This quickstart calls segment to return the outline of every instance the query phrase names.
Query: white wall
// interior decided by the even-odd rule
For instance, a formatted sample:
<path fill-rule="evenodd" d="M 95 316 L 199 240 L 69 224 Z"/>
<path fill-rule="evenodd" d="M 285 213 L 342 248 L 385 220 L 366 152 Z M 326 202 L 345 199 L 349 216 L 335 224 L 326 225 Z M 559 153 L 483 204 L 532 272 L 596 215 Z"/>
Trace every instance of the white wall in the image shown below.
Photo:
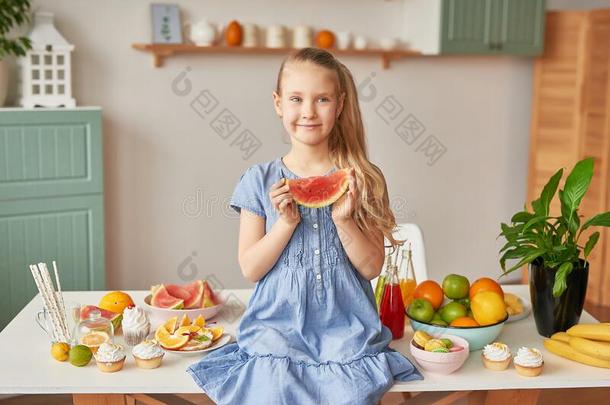
<path fill-rule="evenodd" d="M 105 154 L 106 263 L 108 288 L 148 288 L 152 283 L 181 281 L 178 270 L 193 263 L 200 277 L 215 275 L 225 287 L 246 287 L 250 284 L 241 276 L 236 259 L 238 219 L 224 207 L 241 173 L 252 164 L 281 156 L 288 151 L 282 128 L 272 109 L 271 95 L 281 56 L 181 56 L 168 59 L 161 69 L 152 68 L 150 55 L 130 49 L 132 43 L 150 41 L 148 1 L 47 0 L 35 2 L 56 13 L 56 26 L 76 47 L 73 58 L 74 94 L 78 104 L 103 106 Z M 362 103 L 372 161 L 384 170 L 398 220 L 418 222 L 425 232 L 430 277 L 440 280 L 447 272 L 457 272 L 472 277 L 500 275 L 497 257 L 499 224 L 522 206 L 525 199 L 532 68 L 531 59 L 500 57 L 448 57 L 407 59 L 393 64 L 390 70 L 381 70 L 379 60 L 353 57 L 344 60 L 360 83 L 374 74 L 371 84 L 378 90 L 376 98 Z M 336 30 L 348 29 L 371 36 L 399 36 L 400 1 L 333 1 L 185 1 L 177 1 L 188 19 L 195 21 L 207 17 L 213 21 L 239 20 L 260 23 L 307 23 Z M 210 117 L 203 119 L 190 108 L 189 102 L 203 89 L 209 89 L 220 102 L 219 108 L 228 107 L 264 144 L 249 160 L 243 160 L 239 151 L 209 128 Z M 393 96 L 404 108 L 403 116 L 412 113 L 427 128 L 422 138 L 434 134 L 448 151 L 431 167 L 423 153 L 404 143 L 374 111 L 387 96 Z M 172 81 L 188 67 L 193 90 L 188 96 L 178 96 L 172 90 Z M 194 204 L 198 191 L 202 196 L 202 208 Z M 362 92 L 370 95 L 369 86 Z"/>

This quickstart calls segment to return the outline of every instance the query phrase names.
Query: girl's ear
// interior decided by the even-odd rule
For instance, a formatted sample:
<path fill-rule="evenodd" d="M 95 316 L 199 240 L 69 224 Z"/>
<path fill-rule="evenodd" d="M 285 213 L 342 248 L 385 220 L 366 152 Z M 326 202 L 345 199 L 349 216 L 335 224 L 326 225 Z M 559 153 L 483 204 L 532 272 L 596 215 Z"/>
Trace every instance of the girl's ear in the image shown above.
<path fill-rule="evenodd" d="M 279 94 L 275 91 L 272 94 L 273 97 L 274 107 L 278 116 L 281 118 L 282 116 L 281 102 L 281 98 Z"/>
<path fill-rule="evenodd" d="M 336 117 L 337 119 L 340 115 L 343 109 L 345 96 L 345 92 L 344 92 L 340 94 L 338 106 L 336 113 Z"/>

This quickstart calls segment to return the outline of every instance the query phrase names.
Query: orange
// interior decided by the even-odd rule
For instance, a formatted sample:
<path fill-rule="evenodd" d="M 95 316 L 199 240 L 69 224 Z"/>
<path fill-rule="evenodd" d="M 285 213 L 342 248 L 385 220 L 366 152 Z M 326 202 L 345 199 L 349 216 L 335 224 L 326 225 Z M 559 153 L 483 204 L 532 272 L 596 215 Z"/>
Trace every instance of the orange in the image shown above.
<path fill-rule="evenodd" d="M 214 341 L 221 337 L 222 336 L 224 332 L 224 328 L 221 326 L 217 326 L 215 327 L 209 328 L 213 336 L 212 340 Z"/>
<path fill-rule="evenodd" d="M 315 41 L 317 46 L 320 48 L 324 48 L 326 49 L 331 48 L 334 46 L 335 40 L 335 36 L 331 31 L 327 30 L 322 30 L 317 33 Z"/>
<path fill-rule="evenodd" d="M 116 313 L 123 313 L 124 309 L 129 306 L 134 304 L 133 300 L 127 293 L 120 291 L 114 291 L 110 292 L 103 296 L 99 303 L 98 307 L 102 309 Z"/>
<path fill-rule="evenodd" d="M 432 280 L 427 280 L 420 283 L 416 288 L 413 295 L 414 299 L 423 298 L 429 301 L 432 305 L 435 310 L 439 308 L 442 304 L 444 299 L 444 294 L 442 289 L 439 284 Z"/>
<path fill-rule="evenodd" d="M 176 350 L 179 349 L 188 343 L 190 336 L 188 335 L 181 335 L 177 334 L 169 335 L 164 337 L 162 339 L 158 339 L 159 344 L 164 348 L 172 350 Z"/>
<path fill-rule="evenodd" d="M 471 308 L 475 320 L 482 326 L 494 324 L 501 321 L 507 317 L 506 307 L 502 296 L 496 292 L 490 291 L 482 291 L 473 296 L 471 300 Z"/>
<path fill-rule="evenodd" d="M 195 325 L 190 325 L 186 326 L 182 326 L 174 333 L 177 335 L 190 335 L 190 333 L 198 332 L 201 328 L 199 326 Z"/>
<path fill-rule="evenodd" d="M 472 299 L 478 292 L 487 291 L 492 291 L 500 294 L 502 298 L 504 298 L 504 294 L 502 289 L 499 283 L 490 278 L 484 277 L 476 280 L 471 286 L 469 292 L 469 297 L 472 301 Z"/>
<path fill-rule="evenodd" d="M 167 332 L 171 334 L 175 331 L 177 323 L 178 316 L 174 316 L 166 321 L 162 326 Z"/>
<path fill-rule="evenodd" d="M 205 318 L 201 315 L 199 315 L 193 322 L 193 323 L 191 324 L 196 325 L 202 328 L 205 326 L 206 322 Z"/>
<path fill-rule="evenodd" d="M 475 327 L 480 326 L 475 320 L 470 317 L 466 316 L 462 317 L 460 317 L 453 320 L 450 324 L 450 326 L 465 327 Z"/>
<path fill-rule="evenodd" d="M 180 324 L 181 328 L 183 326 L 187 326 L 191 325 L 191 321 L 187 314 L 184 314 L 181 320 Z"/>
<path fill-rule="evenodd" d="M 79 343 L 88 347 L 95 353 L 101 344 L 110 341 L 110 337 L 106 332 L 102 331 L 92 331 L 81 337 Z"/>

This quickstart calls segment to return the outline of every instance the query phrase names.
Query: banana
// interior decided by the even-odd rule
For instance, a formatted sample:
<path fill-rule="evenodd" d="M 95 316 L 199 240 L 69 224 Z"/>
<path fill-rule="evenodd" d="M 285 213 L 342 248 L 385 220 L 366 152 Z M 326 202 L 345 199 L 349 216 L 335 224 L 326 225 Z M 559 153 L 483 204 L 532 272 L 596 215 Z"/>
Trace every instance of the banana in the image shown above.
<path fill-rule="evenodd" d="M 584 364 L 596 367 L 606 368 L 610 368 L 610 361 L 597 358 L 587 355 L 575 350 L 567 343 L 552 339 L 545 339 L 543 343 L 545 348 L 552 353 L 565 358 Z"/>
<path fill-rule="evenodd" d="M 573 336 L 590 339 L 604 341 L 610 341 L 610 324 L 606 323 L 599 323 L 595 324 L 581 324 L 575 325 L 568 329 L 567 332 L 570 336 Z"/>
<path fill-rule="evenodd" d="M 524 309 L 521 299 L 517 296 L 511 293 L 504 293 L 504 301 L 506 306 L 506 310 L 509 315 L 516 315 L 522 313 Z"/>
<path fill-rule="evenodd" d="M 557 332 L 551 336 L 551 339 L 567 343 L 569 343 L 570 339 L 570 336 L 565 332 Z"/>
<path fill-rule="evenodd" d="M 569 345 L 576 350 L 584 354 L 601 359 L 610 361 L 610 342 L 605 342 L 595 341 L 579 337 L 571 337 L 569 340 Z"/>

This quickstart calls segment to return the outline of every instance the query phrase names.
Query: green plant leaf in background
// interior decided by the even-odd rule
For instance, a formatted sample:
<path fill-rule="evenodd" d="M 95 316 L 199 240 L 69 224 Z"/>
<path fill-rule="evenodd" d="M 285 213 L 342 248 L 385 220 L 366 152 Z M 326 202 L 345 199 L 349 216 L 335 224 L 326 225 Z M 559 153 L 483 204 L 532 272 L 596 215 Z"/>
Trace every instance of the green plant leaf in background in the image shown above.
<path fill-rule="evenodd" d="M 540 198 L 532 202 L 532 207 L 536 215 L 545 217 L 549 215 L 549 210 L 551 201 L 555 194 L 557 190 L 560 180 L 563 175 L 563 168 L 555 173 L 550 179 L 544 187 L 541 193 Z"/>
<path fill-rule="evenodd" d="M 584 252 L 585 260 L 587 259 L 591 251 L 594 247 L 598 241 L 600 236 L 600 232 L 597 231 L 590 235 L 590 236 L 586 243 L 584 248 Z"/>
<path fill-rule="evenodd" d="M 582 227 L 582 230 L 585 230 L 591 226 L 601 226 L 610 227 L 610 211 L 609 211 L 594 216 L 585 222 Z"/>
<path fill-rule="evenodd" d="M 573 262 L 564 262 L 559 268 L 555 274 L 555 279 L 553 287 L 553 296 L 557 297 L 561 296 L 567 287 L 567 278 L 573 268 Z"/>
<path fill-rule="evenodd" d="M 580 204 L 591 182 L 593 174 L 593 167 L 594 163 L 593 158 L 587 158 L 580 161 L 576 164 L 567 178 L 561 195 L 568 211 L 568 222 Z"/>

